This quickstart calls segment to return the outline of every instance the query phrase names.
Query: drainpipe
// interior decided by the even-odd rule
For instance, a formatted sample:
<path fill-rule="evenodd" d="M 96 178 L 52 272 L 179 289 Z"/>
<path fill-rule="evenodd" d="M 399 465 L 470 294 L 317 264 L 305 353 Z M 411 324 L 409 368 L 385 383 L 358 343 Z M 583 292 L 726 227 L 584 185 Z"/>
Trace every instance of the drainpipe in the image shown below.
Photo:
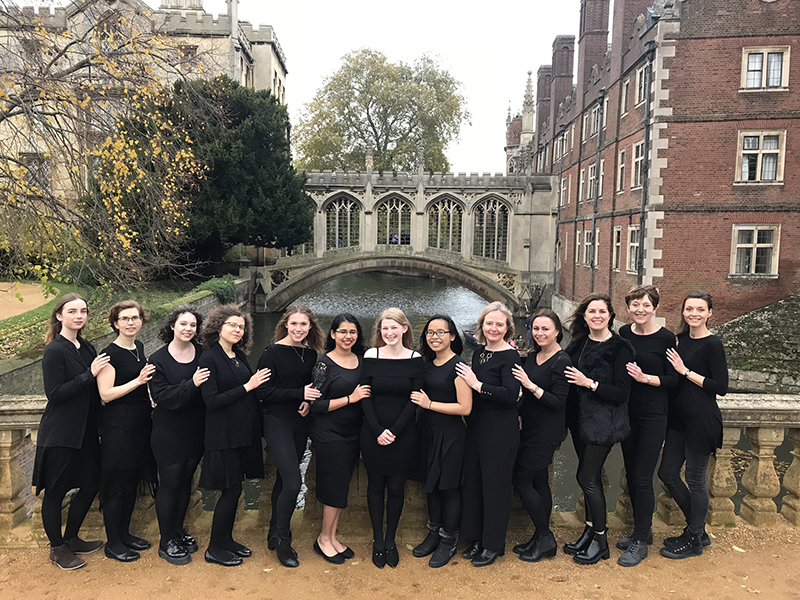
<path fill-rule="evenodd" d="M 644 45 L 647 56 L 647 61 L 645 69 L 646 101 L 644 123 L 644 155 L 642 165 L 642 185 L 639 221 L 639 250 L 637 262 L 637 284 L 642 285 L 644 273 L 644 257 L 646 234 L 646 206 L 648 201 L 649 183 L 650 144 L 651 130 L 651 102 L 653 63 L 656 46 L 655 41 L 651 40 Z"/>
<path fill-rule="evenodd" d="M 595 176 L 593 194 L 593 209 L 591 223 L 592 239 L 592 243 L 589 250 L 590 264 L 590 292 L 594 292 L 595 286 L 595 249 L 597 245 L 596 220 L 597 220 L 600 174 L 600 162 L 601 158 L 604 109 L 604 100 L 606 93 L 606 89 L 601 89 L 598 94 L 599 114 L 597 145 L 595 160 Z"/>
<path fill-rule="evenodd" d="M 561 208 L 563 200 L 562 196 L 563 182 L 564 147 L 566 140 L 565 136 L 566 126 L 567 125 L 563 124 L 559 126 L 558 136 L 560 139 L 559 147 L 561 152 L 559 169 L 558 190 L 558 197 L 556 218 L 555 231 L 554 259 L 553 270 L 553 293 L 557 293 L 559 264 L 558 249 L 560 238 L 560 220 Z M 566 248 L 562 250 L 566 252 Z M 555 142 L 552 144 L 555 146 Z"/>

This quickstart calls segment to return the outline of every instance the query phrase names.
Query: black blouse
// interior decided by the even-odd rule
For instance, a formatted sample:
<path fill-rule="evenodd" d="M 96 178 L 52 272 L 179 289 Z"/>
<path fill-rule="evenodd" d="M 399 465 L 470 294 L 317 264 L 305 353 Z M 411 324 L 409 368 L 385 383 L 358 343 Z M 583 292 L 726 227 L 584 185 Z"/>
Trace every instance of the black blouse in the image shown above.
<path fill-rule="evenodd" d="M 271 377 L 267 382 L 258 388 L 258 395 L 264 413 L 285 418 L 291 418 L 299 416 L 297 412 L 304 399 L 304 387 L 312 382 L 312 371 L 317 359 L 317 353 L 313 349 L 296 347 L 280 344 L 273 344 L 264 349 L 258 363 L 258 369 L 271 368 Z"/>
<path fill-rule="evenodd" d="M 520 415 L 522 419 L 522 428 L 521 437 L 523 442 L 533 438 L 545 445 L 559 446 L 565 436 L 565 412 L 570 386 L 564 373 L 565 369 L 573 364 L 564 350 L 559 350 L 541 365 L 537 363 L 536 354 L 532 353 L 528 355 L 523 368 L 531 381 L 543 390 L 542 398 L 537 398 L 533 393 L 524 387 L 522 389 L 522 405 L 520 409 Z"/>
<path fill-rule="evenodd" d="M 675 334 L 663 327 L 650 335 L 640 335 L 633 332 L 630 324 L 622 326 L 618 334 L 632 343 L 635 351 L 635 361 L 645 374 L 658 376 L 660 380 L 660 386 L 656 387 L 645 383 L 639 383 L 631 378 L 631 387 L 629 403 L 629 412 L 632 417 L 647 415 L 656 415 L 666 417 L 668 404 L 668 390 L 676 387 L 678 383 L 678 375 L 667 359 L 666 354 L 667 349 L 676 347 Z"/>
<path fill-rule="evenodd" d="M 147 363 L 147 359 L 142 342 L 135 340 L 135 350 L 125 349 L 113 342 L 102 351 L 110 357 L 110 365 L 114 367 L 115 373 L 114 387 L 122 386 L 139 377 L 141 371 Z M 106 404 L 106 408 L 130 404 L 143 404 L 150 405 L 148 390 L 146 385 L 140 385 L 129 393 Z"/>
<path fill-rule="evenodd" d="M 456 365 L 465 362 L 459 355 L 455 355 L 445 363 L 439 366 L 435 365 L 432 360 L 425 360 L 424 367 L 424 374 L 423 389 L 432 402 L 451 403 L 458 403 L 455 382 L 457 376 Z M 436 411 L 426 410 L 422 414 L 427 423 L 432 426 L 445 426 L 462 423 L 462 416 L 440 413 Z"/>
<path fill-rule="evenodd" d="M 482 382 L 481 392 L 473 391 L 473 415 L 476 411 L 485 410 L 516 410 L 518 405 L 520 384 L 513 375 L 512 366 L 520 363 L 519 353 L 514 349 L 498 351 L 488 351 L 481 345 L 480 350 L 476 350 L 472 358 L 472 369 L 478 380 Z"/>
<path fill-rule="evenodd" d="M 353 369 L 347 369 L 337 364 L 326 354 L 319 359 L 318 363 L 325 366 L 326 374 L 324 382 L 320 387 L 321 397 L 310 404 L 310 409 L 313 416 L 313 437 L 316 442 L 322 442 L 349 441 L 358 443 L 363 416 L 361 402 L 355 402 L 333 411 L 328 411 L 331 400 L 344 397 L 352 393 L 361 380 L 362 358 L 358 356 L 358 366 Z"/>

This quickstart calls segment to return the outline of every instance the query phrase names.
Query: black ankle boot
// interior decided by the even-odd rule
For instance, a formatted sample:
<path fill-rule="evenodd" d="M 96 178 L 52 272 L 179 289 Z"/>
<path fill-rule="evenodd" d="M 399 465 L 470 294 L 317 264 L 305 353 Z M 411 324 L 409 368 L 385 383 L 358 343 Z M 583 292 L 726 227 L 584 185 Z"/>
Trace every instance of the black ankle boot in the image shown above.
<path fill-rule="evenodd" d="M 564 552 L 567 554 L 573 555 L 577 554 L 588 546 L 591 542 L 594 533 L 592 527 L 587 524 L 581 536 L 575 541 L 566 543 L 563 548 Z"/>
<path fill-rule="evenodd" d="M 557 553 L 557 543 L 553 534 L 551 533 L 541 536 L 535 536 L 534 543 L 531 548 L 521 553 L 519 558 L 526 562 L 539 562 L 543 557 L 551 558 L 555 557 Z"/>
<path fill-rule="evenodd" d="M 433 568 L 438 568 L 446 565 L 452 558 L 455 554 L 459 534 L 458 530 L 452 533 L 445 532 L 443 528 L 438 533 L 440 540 L 438 546 L 429 560 L 429 566 Z"/>
<path fill-rule="evenodd" d="M 427 525 L 429 532 L 424 540 L 411 551 L 414 557 L 422 557 L 427 556 L 434 552 L 438 546 L 440 542 L 439 524 L 435 524 L 430 521 L 428 521 Z"/>
<path fill-rule="evenodd" d="M 278 560 L 283 566 L 292 568 L 300 566 L 297 555 L 291 545 L 291 537 L 274 537 L 273 539 Z"/>
<path fill-rule="evenodd" d="M 608 559 L 610 555 L 607 538 L 607 534 L 594 533 L 590 542 L 586 548 L 573 556 L 573 560 L 579 564 L 590 565 L 594 564 L 602 560 Z"/>
<path fill-rule="evenodd" d="M 536 534 L 534 534 L 528 541 L 520 544 L 515 545 L 513 548 L 513 552 L 517 554 L 521 554 L 528 551 L 532 549 L 536 541 Z"/>
<path fill-rule="evenodd" d="M 463 558 L 471 560 L 477 557 L 482 553 L 483 549 L 482 545 L 480 541 L 474 541 L 462 554 Z"/>

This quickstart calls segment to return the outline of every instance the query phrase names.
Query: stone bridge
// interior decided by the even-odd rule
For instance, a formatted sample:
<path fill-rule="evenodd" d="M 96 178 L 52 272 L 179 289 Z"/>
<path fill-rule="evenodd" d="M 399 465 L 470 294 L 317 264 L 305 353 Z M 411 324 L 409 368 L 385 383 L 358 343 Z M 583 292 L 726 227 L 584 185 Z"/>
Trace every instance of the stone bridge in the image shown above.
<path fill-rule="evenodd" d="M 314 241 L 294 249 L 271 266 L 259 268 L 255 305 L 256 311 L 280 311 L 310 289 L 346 273 L 381 270 L 430 275 L 455 281 L 489 300 L 501 300 L 515 310 L 524 305 L 533 309 L 539 302 L 547 303 L 552 290 L 554 239 L 557 191 L 554 177 L 547 175 L 527 175 L 426 173 L 420 168 L 417 173 L 376 173 L 368 167 L 366 172 L 307 171 L 306 190 L 315 202 Z"/>

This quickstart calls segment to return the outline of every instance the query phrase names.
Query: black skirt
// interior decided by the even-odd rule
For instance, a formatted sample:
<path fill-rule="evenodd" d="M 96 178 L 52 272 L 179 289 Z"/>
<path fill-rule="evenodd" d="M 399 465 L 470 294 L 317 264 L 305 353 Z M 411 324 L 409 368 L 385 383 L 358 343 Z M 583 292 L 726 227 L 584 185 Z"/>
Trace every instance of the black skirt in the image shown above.
<path fill-rule="evenodd" d="M 150 443 L 151 435 L 151 407 L 142 403 L 121 403 L 115 406 L 111 404 L 104 406 L 102 413 L 101 444 L 102 452 L 102 485 L 101 494 L 106 497 L 111 494 L 139 483 L 149 484 L 153 493 L 157 480 L 157 470 Z"/>
<path fill-rule="evenodd" d="M 387 476 L 408 476 L 416 448 L 416 428 L 414 423 L 409 424 L 395 439 L 392 444 L 385 446 L 380 446 L 365 420 L 362 426 L 360 438 L 360 445 L 361 453 L 367 472 Z"/>
<path fill-rule="evenodd" d="M 87 426 L 84 435 L 82 446 L 78 449 L 57 446 L 49 447 L 37 446 L 36 450 L 32 481 L 37 495 L 44 489 L 67 491 L 78 488 L 99 488 L 101 475 L 100 462 L 101 450 L 96 428 Z"/>
<path fill-rule="evenodd" d="M 206 449 L 203 458 L 199 486 L 206 490 L 225 490 L 240 484 L 247 479 L 264 479 L 264 466 L 260 436 L 255 443 L 248 446 L 218 450 L 212 450 Z"/>
<path fill-rule="evenodd" d="M 427 475 L 424 481 L 426 493 L 431 493 L 437 489 L 446 490 L 458 488 L 463 483 L 464 461 L 466 444 L 467 428 L 460 416 L 432 413 L 424 415 L 423 423 L 423 434 L 427 439 L 426 447 L 427 457 Z"/>
<path fill-rule="evenodd" d="M 339 508 L 347 508 L 350 480 L 359 455 L 359 446 L 358 441 L 339 441 L 323 442 L 315 441 L 314 450 L 316 457 L 316 496 L 318 501 L 324 505 Z"/>

